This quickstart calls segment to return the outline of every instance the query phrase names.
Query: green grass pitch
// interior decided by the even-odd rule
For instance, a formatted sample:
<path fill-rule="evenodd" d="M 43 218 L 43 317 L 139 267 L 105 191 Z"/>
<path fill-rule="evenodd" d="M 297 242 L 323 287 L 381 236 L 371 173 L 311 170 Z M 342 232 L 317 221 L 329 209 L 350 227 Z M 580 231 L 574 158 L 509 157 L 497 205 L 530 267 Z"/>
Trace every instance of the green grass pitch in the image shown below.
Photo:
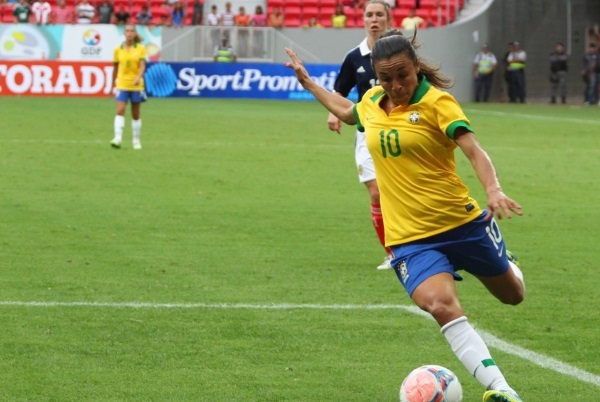
<path fill-rule="evenodd" d="M 423 363 L 448 366 L 461 378 L 466 402 L 480 401 L 483 390 L 455 358 L 435 323 L 417 314 L 393 272 L 374 270 L 384 256 L 370 223 L 368 194 L 356 178 L 353 154 L 353 128 L 345 127 L 341 136 L 326 130 L 326 112 L 317 104 L 268 101 L 155 99 L 143 105 L 143 151 L 132 151 L 129 110 L 122 150 L 110 149 L 115 103 L 110 99 L 0 98 L 1 243 L 0 252 L 0 401 L 397 401 L 399 384 L 407 373 Z M 508 247 L 521 258 L 527 283 L 526 301 L 518 307 L 502 306 L 470 275 L 458 286 L 463 305 L 473 325 L 498 341 L 490 350 L 506 376 L 527 402 L 598 400 L 600 392 L 600 298 L 598 230 L 600 223 L 600 111 L 594 107 L 530 105 L 463 105 L 480 141 L 495 162 L 505 191 L 524 206 L 525 216 L 500 222 Z M 458 169 L 480 203 L 485 204 L 481 187 L 466 159 L 457 153 Z"/>

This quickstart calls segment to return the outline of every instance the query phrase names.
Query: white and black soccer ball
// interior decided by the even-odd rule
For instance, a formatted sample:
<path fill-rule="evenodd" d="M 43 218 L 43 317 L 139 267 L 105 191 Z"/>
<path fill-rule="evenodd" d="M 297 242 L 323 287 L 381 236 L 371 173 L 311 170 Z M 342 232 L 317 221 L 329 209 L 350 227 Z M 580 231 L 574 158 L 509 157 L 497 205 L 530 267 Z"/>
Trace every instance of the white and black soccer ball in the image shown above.
<path fill-rule="evenodd" d="M 437 365 L 424 365 L 413 370 L 404 380 L 400 388 L 400 402 L 462 402 L 463 396 L 462 387 L 456 375 L 450 370 L 444 367 Z"/>

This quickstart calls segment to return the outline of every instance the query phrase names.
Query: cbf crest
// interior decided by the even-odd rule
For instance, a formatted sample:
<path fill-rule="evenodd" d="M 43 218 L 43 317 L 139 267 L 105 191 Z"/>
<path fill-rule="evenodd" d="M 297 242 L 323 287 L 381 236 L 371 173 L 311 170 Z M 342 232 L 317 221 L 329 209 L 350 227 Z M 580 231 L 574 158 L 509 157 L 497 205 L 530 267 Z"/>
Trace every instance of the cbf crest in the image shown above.
<path fill-rule="evenodd" d="M 415 111 L 410 113 L 408 121 L 412 124 L 416 124 L 418 123 L 420 119 L 420 115 L 419 112 Z"/>
<path fill-rule="evenodd" d="M 405 284 L 409 276 L 406 263 L 405 261 L 401 261 L 397 268 L 400 275 L 401 279 Z"/>

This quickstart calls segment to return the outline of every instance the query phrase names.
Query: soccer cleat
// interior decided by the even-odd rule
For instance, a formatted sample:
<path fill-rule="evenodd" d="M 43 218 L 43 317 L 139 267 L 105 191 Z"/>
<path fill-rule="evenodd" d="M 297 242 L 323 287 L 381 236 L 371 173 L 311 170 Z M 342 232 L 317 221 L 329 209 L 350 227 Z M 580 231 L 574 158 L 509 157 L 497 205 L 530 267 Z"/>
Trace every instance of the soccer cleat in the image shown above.
<path fill-rule="evenodd" d="M 137 141 L 133 141 L 133 149 L 136 150 L 141 150 L 142 148 L 141 142 L 139 140 Z"/>
<path fill-rule="evenodd" d="M 112 147 L 118 149 L 121 147 L 121 142 L 115 139 L 113 139 L 110 144 L 111 146 Z"/>
<path fill-rule="evenodd" d="M 508 260 L 515 264 L 518 268 L 521 268 L 521 266 L 520 262 L 516 256 L 511 251 L 507 250 L 506 253 Z"/>
<path fill-rule="evenodd" d="M 484 393 L 483 398 L 483 402 L 523 402 L 523 400 L 519 397 L 515 391 L 511 390 L 489 390 Z"/>
<path fill-rule="evenodd" d="M 392 255 L 387 255 L 384 259 L 382 263 L 378 266 L 377 265 L 377 270 L 387 270 L 392 268 L 391 265 L 392 257 L 393 259 Z"/>

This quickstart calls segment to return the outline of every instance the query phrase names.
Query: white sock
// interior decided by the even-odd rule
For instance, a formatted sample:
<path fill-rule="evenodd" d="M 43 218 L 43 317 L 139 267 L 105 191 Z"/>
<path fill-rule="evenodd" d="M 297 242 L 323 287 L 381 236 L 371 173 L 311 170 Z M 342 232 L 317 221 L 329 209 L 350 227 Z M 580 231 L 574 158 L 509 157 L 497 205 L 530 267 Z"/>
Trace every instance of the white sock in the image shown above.
<path fill-rule="evenodd" d="M 125 123 L 125 117 L 120 115 L 116 115 L 114 121 L 114 138 L 116 141 L 121 142 L 122 140 L 122 136 Z"/>
<path fill-rule="evenodd" d="M 139 141 L 141 136 L 141 129 L 142 125 L 141 118 L 137 120 L 132 120 L 132 124 L 133 140 L 135 141 Z"/>
<path fill-rule="evenodd" d="M 524 277 L 522 272 L 518 266 L 511 261 L 509 261 L 509 266 L 520 281 L 521 281 L 523 289 L 523 292 L 525 292 L 525 288 Z"/>
<path fill-rule="evenodd" d="M 494 361 L 486 345 L 481 337 L 467 321 L 467 318 L 463 316 L 448 323 L 440 329 L 446 338 L 455 354 L 469 372 L 483 385 L 488 389 L 510 389 L 504 377 Z"/>

